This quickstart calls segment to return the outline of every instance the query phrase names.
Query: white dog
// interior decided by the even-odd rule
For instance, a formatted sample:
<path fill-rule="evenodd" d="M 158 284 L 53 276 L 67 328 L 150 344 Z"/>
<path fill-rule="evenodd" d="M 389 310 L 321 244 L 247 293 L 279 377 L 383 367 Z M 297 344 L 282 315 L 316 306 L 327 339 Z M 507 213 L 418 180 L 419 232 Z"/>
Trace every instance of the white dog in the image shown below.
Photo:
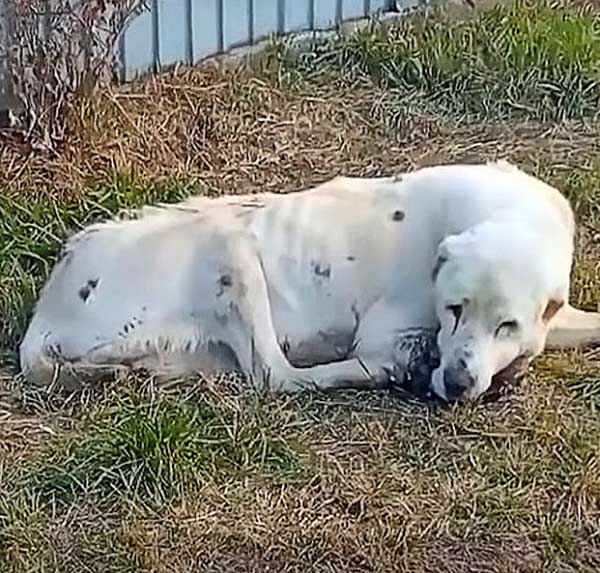
<path fill-rule="evenodd" d="M 336 178 L 311 190 L 287 195 L 270 194 L 190 199 L 178 205 L 143 209 L 134 220 L 108 222 L 91 226 L 72 238 L 45 287 L 20 350 L 22 369 L 29 378 L 47 383 L 55 376 L 95 376 L 124 367 L 141 367 L 170 376 L 224 369 L 241 370 L 278 392 L 311 388 L 371 387 L 386 384 L 404 358 L 398 354 L 397 338 L 416 329 L 436 329 L 441 362 L 430 380 L 435 393 L 447 400 L 475 399 L 489 387 L 493 376 L 518 360 L 530 360 L 548 346 L 579 346 L 600 340 L 600 314 L 578 311 L 567 304 L 574 242 L 574 218 L 568 203 L 557 190 L 503 161 L 496 164 L 437 166 L 389 178 Z"/>

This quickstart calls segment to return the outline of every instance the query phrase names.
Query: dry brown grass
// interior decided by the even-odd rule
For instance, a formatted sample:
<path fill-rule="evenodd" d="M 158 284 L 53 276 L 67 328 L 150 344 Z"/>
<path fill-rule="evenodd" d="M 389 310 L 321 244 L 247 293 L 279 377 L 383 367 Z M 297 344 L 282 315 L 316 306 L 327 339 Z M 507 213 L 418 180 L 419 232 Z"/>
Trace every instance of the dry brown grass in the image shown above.
<path fill-rule="evenodd" d="M 189 381 L 170 387 L 157 387 L 149 378 L 129 378 L 74 394 L 39 395 L 20 386 L 12 374 L 10 353 L 0 369 L 0 569 L 8 571 L 142 571 L 171 572 L 198 571 L 491 572 L 596 572 L 600 566 L 600 436 L 599 351 L 545 354 L 523 385 L 506 391 L 498 400 L 449 408 L 435 407 L 395 393 L 346 393 L 285 398 L 258 397 L 223 382 Z M 428 101 L 406 98 L 363 79 L 348 83 L 326 75 L 286 88 L 284 68 L 262 70 L 209 67 L 151 79 L 105 93 L 73 110 L 73 132 L 60 155 L 42 158 L 13 143 L 0 149 L 0 185 L 6 201 L 28 207 L 42 197 L 56 197 L 57 218 L 71 195 L 87 197 L 93 184 L 121 194 L 121 185 L 142 186 L 157 179 L 195 181 L 216 193 L 295 190 L 339 174 L 371 175 L 436 163 L 507 158 L 562 187 L 576 206 L 580 229 L 573 300 L 589 308 L 597 305 L 600 262 L 598 210 L 600 131 L 598 123 L 475 122 L 441 113 Z M 187 452 L 187 438 L 172 433 L 172 450 L 153 434 L 152 406 L 170 423 L 187 407 L 207 414 L 199 422 L 182 419 L 195 445 L 208 456 L 187 465 L 165 455 L 163 464 L 178 471 L 174 493 L 151 489 L 159 482 L 156 469 L 145 465 L 152 453 L 141 454 L 120 430 L 122 422 L 159 452 Z M 134 470 L 146 480 L 146 493 L 129 481 Z M 6 276 L 8 288 L 0 294 L 8 301 L 17 282 Z M 121 472 L 116 461 L 124 454 L 130 464 Z M 83 206 L 97 212 L 97 194 Z M 111 183 L 124 172 L 129 174 L 124 185 Z"/>

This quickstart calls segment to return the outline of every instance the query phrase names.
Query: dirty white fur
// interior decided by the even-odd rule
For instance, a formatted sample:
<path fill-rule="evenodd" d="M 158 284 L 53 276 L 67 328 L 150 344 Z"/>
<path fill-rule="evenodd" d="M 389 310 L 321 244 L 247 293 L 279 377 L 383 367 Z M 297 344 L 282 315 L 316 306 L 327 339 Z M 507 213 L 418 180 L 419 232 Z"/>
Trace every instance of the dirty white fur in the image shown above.
<path fill-rule="evenodd" d="M 558 191 L 503 161 L 497 164 L 438 166 L 388 178 L 336 178 L 313 189 L 288 195 L 267 194 L 210 199 L 195 197 L 177 205 L 142 209 L 136 219 L 95 224 L 71 238 L 44 289 L 20 350 L 22 370 L 30 379 L 48 383 L 53 377 L 94 376 L 122 367 L 144 367 L 168 376 L 233 368 L 249 373 L 258 384 L 267 380 L 273 390 L 292 391 L 315 386 L 320 388 L 365 387 L 386 383 L 398 357 L 393 347 L 399 331 L 440 327 L 438 339 L 443 364 L 433 374 L 433 390 L 443 398 L 475 398 L 488 388 L 493 375 L 519 357 L 539 355 L 547 340 L 554 346 L 577 346 L 600 340 L 600 315 L 576 311 L 567 304 L 573 249 L 574 221 L 569 205 Z M 456 384 L 465 386 L 463 395 L 455 396 Z"/>

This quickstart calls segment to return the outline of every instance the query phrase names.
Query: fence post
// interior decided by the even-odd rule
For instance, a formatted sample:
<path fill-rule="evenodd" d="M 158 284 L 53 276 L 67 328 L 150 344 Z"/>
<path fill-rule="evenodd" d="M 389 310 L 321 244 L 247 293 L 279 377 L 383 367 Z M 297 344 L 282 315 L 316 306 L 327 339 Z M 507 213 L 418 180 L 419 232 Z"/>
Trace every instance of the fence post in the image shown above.
<path fill-rule="evenodd" d="M 193 36 L 192 13 L 192 0 L 185 0 L 184 10 L 185 26 L 185 45 L 186 63 L 191 66 L 194 62 L 194 51 Z"/>
<path fill-rule="evenodd" d="M 8 0 L 0 0 L 0 128 L 11 127 L 11 120 L 10 111 L 16 112 L 20 106 L 15 94 L 10 69 L 10 52 L 14 30 L 14 22 L 15 14 Z"/>
<path fill-rule="evenodd" d="M 315 0 L 308 0 L 308 18 L 309 28 L 312 32 L 315 28 Z"/>
<path fill-rule="evenodd" d="M 250 43 L 254 43 L 254 0 L 247 0 L 247 7 L 248 29 L 248 40 Z"/>
<path fill-rule="evenodd" d="M 160 29 L 158 0 L 152 0 L 151 7 L 152 36 L 152 47 L 153 69 L 155 73 L 159 72 L 161 67 L 160 60 Z"/>
<path fill-rule="evenodd" d="M 44 10 L 42 20 L 42 31 L 44 42 L 48 42 L 50 38 L 51 28 L 51 11 L 52 9 L 50 0 L 44 0 Z"/>
<path fill-rule="evenodd" d="M 281 35 L 285 33 L 285 18 L 286 4 L 285 0 L 277 0 L 277 33 Z"/>
<path fill-rule="evenodd" d="M 224 50 L 224 0 L 216 0 L 216 21 L 217 31 L 216 29 L 217 37 L 217 52 L 221 54 Z"/>

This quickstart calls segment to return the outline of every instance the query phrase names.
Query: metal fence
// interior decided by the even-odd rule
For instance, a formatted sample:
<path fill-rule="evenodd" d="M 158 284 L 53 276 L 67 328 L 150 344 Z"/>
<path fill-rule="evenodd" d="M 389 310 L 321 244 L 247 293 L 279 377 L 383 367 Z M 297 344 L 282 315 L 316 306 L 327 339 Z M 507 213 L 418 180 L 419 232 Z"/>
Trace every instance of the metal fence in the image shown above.
<path fill-rule="evenodd" d="M 141 15 L 132 22 L 124 35 L 120 46 L 121 78 L 126 80 L 137 74 L 182 62 L 193 64 L 209 56 L 221 53 L 235 47 L 252 44 L 268 35 L 322 29 L 329 29 L 344 21 L 368 16 L 380 11 L 410 8 L 419 5 L 419 0 L 149 0 L 150 11 Z"/>
<path fill-rule="evenodd" d="M 378 12 L 390 10 L 404 10 L 418 6 L 423 0 L 146 0 L 149 10 L 144 11 L 130 22 L 118 45 L 119 76 L 123 82 L 148 71 L 158 71 L 162 68 L 179 63 L 194 64 L 207 57 L 225 52 L 235 47 L 250 45 L 272 34 L 331 29 L 344 21 L 367 17 Z M 0 113 L 10 108 L 11 96 L 6 63 L 7 37 L 0 37 Z M 10 0 L 0 0 L 0 25 L 0 35 L 9 28 L 7 10 Z"/>

